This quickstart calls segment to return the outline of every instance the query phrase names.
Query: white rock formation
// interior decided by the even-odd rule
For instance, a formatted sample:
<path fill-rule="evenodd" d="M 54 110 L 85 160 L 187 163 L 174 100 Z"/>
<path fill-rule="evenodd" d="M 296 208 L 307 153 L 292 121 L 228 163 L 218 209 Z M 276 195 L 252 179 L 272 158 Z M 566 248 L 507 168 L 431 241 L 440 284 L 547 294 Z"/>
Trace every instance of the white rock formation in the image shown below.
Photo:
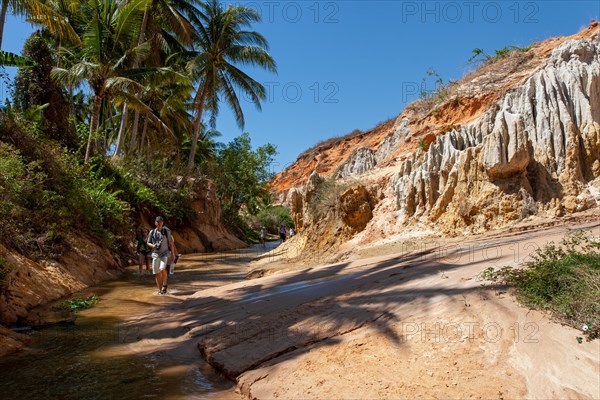
<path fill-rule="evenodd" d="M 554 198 L 571 212 L 594 206 L 588 184 L 600 176 L 600 48 L 598 33 L 594 38 L 567 42 L 555 49 L 546 65 L 523 84 L 504 96 L 495 106 L 474 122 L 439 137 L 430 146 L 427 152 L 417 151 L 413 158 L 400 165 L 398 173 L 391 181 L 402 221 L 421 216 L 435 221 L 448 211 L 468 225 L 472 224 L 471 217 L 487 210 L 490 217 L 506 220 L 506 211 L 512 212 L 511 220 L 527 216 L 532 211 L 532 201 L 547 204 Z M 514 202 L 507 207 L 500 203 L 509 200 Z M 484 223 L 480 228 L 488 228 L 491 223 Z"/>
<path fill-rule="evenodd" d="M 524 68 L 518 59 L 504 75 L 494 65 L 464 85 L 475 95 L 456 100 L 467 102 L 493 94 L 497 100 L 473 113 L 461 124 L 434 122 L 437 131 L 429 131 L 429 121 L 413 119 L 412 111 L 401 113 L 394 129 L 375 147 L 358 147 L 339 166 L 333 176 L 352 189 L 347 197 L 366 210 L 369 201 L 371 211 L 360 214 L 360 221 L 369 220 L 362 232 L 351 233 L 355 236 L 350 243 L 374 240 L 383 235 L 405 232 L 416 227 L 452 235 L 473 232 L 480 232 L 510 224 L 533 215 L 552 216 L 599 207 L 600 200 L 600 31 L 596 22 L 589 29 L 597 29 L 585 39 L 566 40 L 556 47 L 547 59 L 540 59 Z M 290 190 L 285 200 L 292 208 L 295 221 L 310 235 L 312 225 L 319 225 L 319 235 L 325 235 L 327 222 L 311 213 L 311 201 L 319 176 L 313 175 L 304 186 Z M 415 137 L 434 140 L 421 143 L 411 156 L 406 149 L 415 148 Z M 364 185 L 364 190 L 356 189 L 357 185 Z M 331 232 L 341 232 L 331 227 Z"/>

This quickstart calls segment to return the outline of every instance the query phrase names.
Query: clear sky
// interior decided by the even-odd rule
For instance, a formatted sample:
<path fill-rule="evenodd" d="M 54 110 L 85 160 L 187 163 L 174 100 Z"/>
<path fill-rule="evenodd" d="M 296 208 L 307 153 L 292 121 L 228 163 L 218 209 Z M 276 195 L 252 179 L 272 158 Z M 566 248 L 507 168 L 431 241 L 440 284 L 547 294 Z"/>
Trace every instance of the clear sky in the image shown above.
<path fill-rule="evenodd" d="M 269 142 L 277 146 L 279 153 L 274 170 L 278 172 L 294 161 L 300 153 L 315 144 L 330 137 L 343 135 L 355 129 L 367 130 L 379 122 L 398 115 L 407 104 L 419 97 L 417 89 L 429 69 L 433 68 L 445 81 L 462 77 L 471 68 L 467 62 L 474 48 L 482 48 L 488 54 L 507 46 L 525 46 L 550 37 L 573 34 L 587 26 L 591 19 L 600 19 L 600 0 L 542 1 L 345 1 L 265 1 L 235 1 L 258 10 L 262 16 L 262 22 L 254 27 L 270 42 L 270 51 L 278 65 L 278 76 L 251 70 L 251 75 L 267 87 L 268 97 L 260 113 L 242 97 L 246 120 L 245 131 L 250 133 L 255 146 Z M 5 31 L 3 49 L 19 53 L 32 28 L 19 19 L 9 18 Z M 223 134 L 221 141 L 228 141 L 243 132 L 236 124 L 224 104 L 216 128 Z M 430 79 L 428 90 L 435 89 Z"/>

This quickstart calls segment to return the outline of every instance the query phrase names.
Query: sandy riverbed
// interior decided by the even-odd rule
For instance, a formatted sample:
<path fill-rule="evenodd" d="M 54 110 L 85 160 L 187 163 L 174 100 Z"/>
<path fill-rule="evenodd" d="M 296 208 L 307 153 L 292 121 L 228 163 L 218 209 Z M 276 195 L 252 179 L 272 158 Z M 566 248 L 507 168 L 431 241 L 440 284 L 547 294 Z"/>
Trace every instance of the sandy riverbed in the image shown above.
<path fill-rule="evenodd" d="M 476 275 L 489 266 L 516 265 L 526 260 L 531 252 L 551 240 L 559 241 L 568 228 L 580 227 L 600 237 L 600 226 L 592 220 L 586 223 L 533 227 L 490 235 L 472 240 L 438 242 L 437 246 L 417 252 L 390 254 L 316 267 L 215 287 L 190 294 L 176 307 L 154 314 L 152 322 L 143 317 L 138 323 L 155 338 L 139 342 L 135 351 L 149 351 L 175 329 L 181 334 L 177 340 L 194 342 L 211 365 L 236 381 L 238 392 L 245 397 L 263 399 L 340 398 L 600 398 L 600 341 L 577 343 L 576 338 L 581 332 L 552 321 L 542 313 L 519 306 L 510 294 L 489 289 Z"/>
<path fill-rule="evenodd" d="M 527 259 L 532 251 L 550 241 L 559 241 L 567 229 L 578 227 L 600 237 L 600 225 L 595 214 L 586 220 L 564 221 L 560 224 L 532 225 L 467 240 L 446 240 L 399 253 L 392 242 L 364 250 L 358 258 L 331 265 L 306 268 L 296 265 L 296 270 L 251 280 L 243 279 L 256 252 L 250 251 L 217 255 L 189 255 L 182 258 L 167 296 L 156 295 L 150 280 L 132 290 L 121 288 L 133 304 L 143 304 L 134 311 L 119 311 L 117 303 L 123 296 L 105 302 L 99 312 L 119 318 L 120 343 L 99 350 L 99 357 L 156 359 L 156 373 L 173 386 L 199 368 L 201 379 L 219 379 L 213 370 L 218 370 L 235 382 L 235 389 L 216 385 L 212 398 L 302 399 L 427 398 L 538 398 L 600 398 L 600 341 L 577 343 L 578 330 L 554 322 L 543 313 L 522 308 L 509 293 L 489 288 L 477 275 L 488 266 L 517 265 Z M 164 391 L 162 399 L 198 398 L 190 384 L 181 390 Z M 202 362 L 203 356 L 213 368 Z"/>

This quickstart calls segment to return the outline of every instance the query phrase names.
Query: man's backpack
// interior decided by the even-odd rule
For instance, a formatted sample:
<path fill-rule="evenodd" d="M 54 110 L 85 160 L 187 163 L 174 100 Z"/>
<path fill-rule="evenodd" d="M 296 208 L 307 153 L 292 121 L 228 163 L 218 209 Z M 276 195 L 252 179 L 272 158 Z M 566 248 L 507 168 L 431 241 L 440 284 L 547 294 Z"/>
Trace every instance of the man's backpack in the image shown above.
<path fill-rule="evenodd" d="M 167 239 L 168 249 L 170 252 L 171 250 L 171 244 L 172 246 L 170 230 L 166 227 L 164 225 L 160 233 Z"/>

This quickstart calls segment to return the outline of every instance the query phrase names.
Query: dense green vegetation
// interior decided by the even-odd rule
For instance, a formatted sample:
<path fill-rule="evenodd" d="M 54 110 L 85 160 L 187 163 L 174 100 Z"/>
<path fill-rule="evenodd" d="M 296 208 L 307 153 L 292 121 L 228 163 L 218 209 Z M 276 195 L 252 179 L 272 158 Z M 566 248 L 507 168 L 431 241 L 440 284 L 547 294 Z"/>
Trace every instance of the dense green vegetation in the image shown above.
<path fill-rule="evenodd" d="M 273 162 L 273 158 L 276 154 L 276 148 L 269 144 L 260 147 L 252 151 L 250 138 L 248 134 L 244 134 L 218 150 L 217 157 L 215 157 L 214 167 L 218 170 L 213 172 L 225 215 L 230 218 L 238 214 L 238 210 L 243 209 L 253 215 L 257 213 L 259 209 L 271 202 L 266 184 L 275 175 L 269 169 Z"/>
<path fill-rule="evenodd" d="M 497 270 L 490 268 L 484 271 L 482 276 L 486 279 L 516 288 L 517 299 L 527 306 L 549 311 L 558 319 L 582 331 L 591 339 L 600 337 L 600 242 L 582 230 L 571 232 L 564 237 L 560 244 L 551 243 L 535 252 L 523 268 L 513 268 L 507 267 Z"/>
<path fill-rule="evenodd" d="M 13 85 L 13 95 L 0 112 L 0 211 L 4 217 L 0 243 L 34 259 L 57 258 L 69 249 L 71 236 L 86 237 L 120 253 L 128 253 L 136 222 L 157 213 L 165 215 L 171 227 L 190 225 L 195 217 L 191 201 L 195 188 L 205 179 L 214 179 L 228 225 L 243 236 L 249 233 L 248 220 L 271 202 L 266 182 L 273 176 L 269 168 L 277 149 L 269 144 L 253 150 L 249 134 L 244 134 L 227 144 L 216 142 L 219 134 L 213 127 L 222 102 L 234 112 L 240 126 L 244 126 L 244 115 L 237 96 L 244 94 L 259 108 L 265 97 L 265 88 L 242 70 L 249 65 L 276 72 L 275 63 L 267 51 L 269 43 L 251 27 L 261 17 L 253 10 L 243 6 L 224 6 L 216 0 L 67 0 L 59 2 L 45 0 L 5 1 L 11 12 L 22 15 L 41 28 L 27 40 L 21 56 L 2 54 L 0 64 L 21 66 Z M 1 264 L 3 282 L 8 268 Z M 0 15 L 1 33 L 5 17 Z"/>
<path fill-rule="evenodd" d="M 265 226 L 269 233 L 277 235 L 279 232 L 278 227 L 282 224 L 289 228 L 294 227 L 294 223 L 292 219 L 289 211 L 287 208 L 280 206 L 269 206 L 261 210 L 251 222 L 257 231 L 260 227 Z"/>

